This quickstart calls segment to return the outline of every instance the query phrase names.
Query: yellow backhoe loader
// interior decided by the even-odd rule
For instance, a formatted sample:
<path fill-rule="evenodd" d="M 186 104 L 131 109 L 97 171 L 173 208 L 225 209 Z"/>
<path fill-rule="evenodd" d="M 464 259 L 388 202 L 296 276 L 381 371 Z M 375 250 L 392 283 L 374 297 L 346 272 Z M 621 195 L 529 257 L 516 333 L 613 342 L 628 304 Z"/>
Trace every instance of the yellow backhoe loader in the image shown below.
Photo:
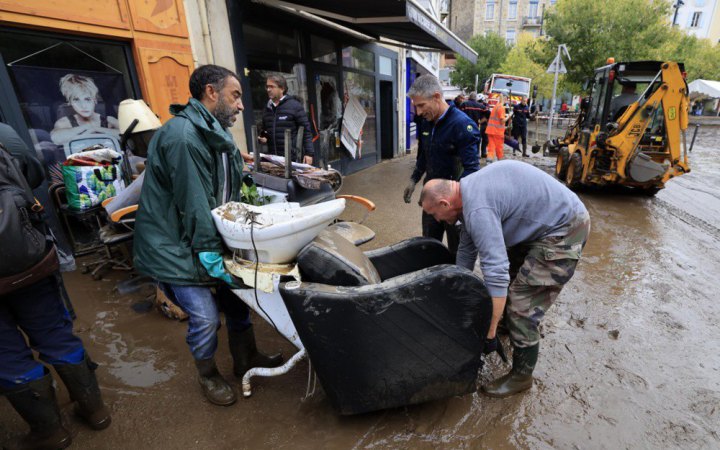
<path fill-rule="evenodd" d="M 572 189 L 585 185 L 623 185 L 639 189 L 650 195 L 657 193 L 669 179 L 690 172 L 685 134 L 688 124 L 688 91 L 683 64 L 674 62 L 643 61 L 614 63 L 611 58 L 606 66 L 596 69 L 593 78 L 587 80 L 585 88 L 590 91 L 590 97 L 583 100 L 580 114 L 563 139 L 550 144 L 557 152 L 555 175 Z"/>

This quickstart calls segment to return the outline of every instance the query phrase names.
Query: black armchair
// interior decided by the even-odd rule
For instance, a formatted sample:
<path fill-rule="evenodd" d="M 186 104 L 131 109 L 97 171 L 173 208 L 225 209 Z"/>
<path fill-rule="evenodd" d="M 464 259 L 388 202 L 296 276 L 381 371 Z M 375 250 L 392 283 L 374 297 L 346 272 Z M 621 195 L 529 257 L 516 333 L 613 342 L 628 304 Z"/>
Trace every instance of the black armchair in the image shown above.
<path fill-rule="evenodd" d="M 366 254 L 336 233 L 325 231 L 297 255 L 303 283 L 289 282 L 281 285 L 280 291 L 297 331 L 330 401 L 343 414 L 354 414 L 418 403 L 474 392 L 483 348 L 492 312 L 492 301 L 481 279 L 468 270 L 451 264 L 449 251 L 437 240 L 426 238 L 413 238 Z"/>

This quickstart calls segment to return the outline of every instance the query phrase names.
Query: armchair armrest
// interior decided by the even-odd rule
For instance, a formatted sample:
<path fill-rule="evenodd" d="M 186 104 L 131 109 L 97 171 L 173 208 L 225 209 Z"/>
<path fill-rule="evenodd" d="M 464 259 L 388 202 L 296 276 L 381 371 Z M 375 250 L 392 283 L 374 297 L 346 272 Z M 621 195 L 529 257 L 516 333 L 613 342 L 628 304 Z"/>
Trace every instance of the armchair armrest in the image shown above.
<path fill-rule="evenodd" d="M 139 205 L 135 204 L 137 205 L 133 205 L 118 209 L 110 215 L 110 221 L 118 223 L 123 222 L 129 220 L 123 218 L 128 215 L 137 211 Z"/>
<path fill-rule="evenodd" d="M 441 242 L 431 238 L 421 237 L 414 237 L 386 247 L 366 252 L 365 253 L 372 263 L 383 281 L 397 276 L 440 264 L 454 264 L 450 252 Z"/>

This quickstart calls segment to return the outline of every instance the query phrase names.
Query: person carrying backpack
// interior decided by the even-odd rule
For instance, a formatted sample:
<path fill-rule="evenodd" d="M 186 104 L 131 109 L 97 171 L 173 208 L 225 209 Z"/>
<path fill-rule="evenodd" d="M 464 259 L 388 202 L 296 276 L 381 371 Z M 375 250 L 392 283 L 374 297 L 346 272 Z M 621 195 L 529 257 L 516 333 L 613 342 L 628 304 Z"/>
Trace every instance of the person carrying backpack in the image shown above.
<path fill-rule="evenodd" d="M 0 394 L 6 396 L 13 407 L 30 426 L 30 433 L 5 446 L 9 448 L 35 449 L 40 448 L 65 448 L 71 444 L 72 437 L 62 423 L 51 374 L 47 367 L 33 358 L 33 349 L 45 364 L 52 365 L 69 391 L 71 399 L 78 403 L 75 412 L 92 428 L 98 430 L 106 428 L 111 422 L 110 412 L 104 405 L 94 371 L 97 366 L 89 358 L 80 339 L 72 332 L 72 321 L 61 296 L 59 284 L 59 263 L 52 239 L 48 239 L 41 206 L 33 197 L 32 190 L 41 184 L 44 177 L 42 165 L 13 129 L 0 122 L 0 232 L 4 257 L 0 261 Z"/>

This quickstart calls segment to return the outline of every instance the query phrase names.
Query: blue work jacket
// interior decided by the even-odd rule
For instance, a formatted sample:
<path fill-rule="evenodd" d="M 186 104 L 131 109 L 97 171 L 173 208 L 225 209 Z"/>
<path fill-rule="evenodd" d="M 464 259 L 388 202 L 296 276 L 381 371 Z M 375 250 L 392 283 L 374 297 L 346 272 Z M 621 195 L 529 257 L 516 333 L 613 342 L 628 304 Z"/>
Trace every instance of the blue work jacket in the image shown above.
<path fill-rule="evenodd" d="M 436 122 L 424 120 L 419 124 L 418 139 L 418 155 L 415 169 L 411 177 L 417 184 L 425 173 L 425 182 L 437 178 L 453 180 L 457 180 L 480 169 L 478 149 L 481 135 L 476 123 L 464 113 L 452 105 Z"/>

